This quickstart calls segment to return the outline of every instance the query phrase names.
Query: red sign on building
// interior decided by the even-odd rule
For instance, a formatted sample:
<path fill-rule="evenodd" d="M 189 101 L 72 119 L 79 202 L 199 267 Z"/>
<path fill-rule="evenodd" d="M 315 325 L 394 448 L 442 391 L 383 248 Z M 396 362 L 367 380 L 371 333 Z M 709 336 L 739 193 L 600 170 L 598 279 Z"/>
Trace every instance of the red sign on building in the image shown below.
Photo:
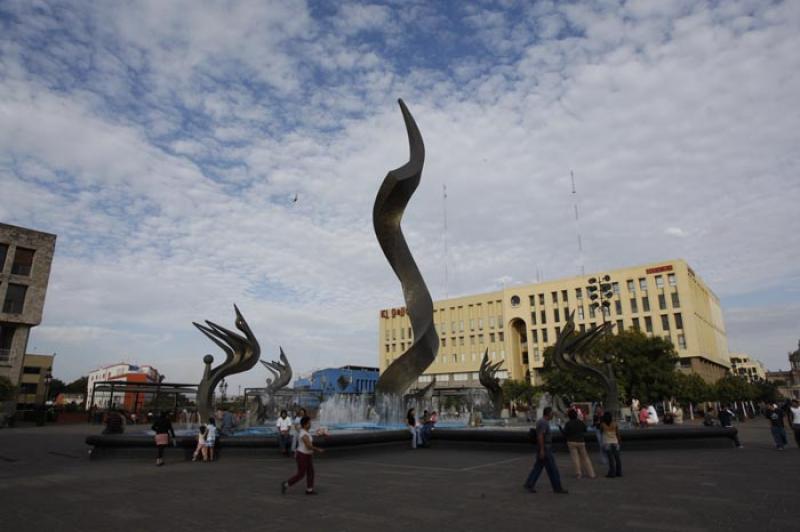
<path fill-rule="evenodd" d="M 666 266 L 661 266 L 647 269 L 645 274 L 652 274 L 664 272 L 673 270 L 673 266 L 671 265 L 664 265 Z"/>

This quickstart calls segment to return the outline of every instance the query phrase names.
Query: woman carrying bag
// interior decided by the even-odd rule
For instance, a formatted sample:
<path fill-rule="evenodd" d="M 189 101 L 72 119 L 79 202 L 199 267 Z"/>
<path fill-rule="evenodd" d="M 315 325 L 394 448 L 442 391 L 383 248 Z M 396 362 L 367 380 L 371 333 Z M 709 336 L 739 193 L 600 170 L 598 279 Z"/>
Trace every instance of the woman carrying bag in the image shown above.
<path fill-rule="evenodd" d="M 161 413 L 154 423 L 151 428 L 155 431 L 155 441 L 157 449 L 157 458 L 156 465 L 161 467 L 164 463 L 163 458 L 164 449 L 170 444 L 170 436 L 174 441 L 175 437 L 175 434 L 167 412 L 161 412 Z"/>

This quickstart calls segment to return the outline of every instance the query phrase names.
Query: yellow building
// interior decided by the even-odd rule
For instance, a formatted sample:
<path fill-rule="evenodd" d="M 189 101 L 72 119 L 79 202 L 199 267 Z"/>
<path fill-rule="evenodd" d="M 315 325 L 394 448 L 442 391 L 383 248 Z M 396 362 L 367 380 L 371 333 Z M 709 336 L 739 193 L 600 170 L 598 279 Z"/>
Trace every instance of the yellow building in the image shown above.
<path fill-rule="evenodd" d="M 543 353 L 546 347 L 553 345 L 570 312 L 575 311 L 576 326 L 581 330 L 603 322 L 602 312 L 591 307 L 587 291 L 588 278 L 609 275 L 612 293 L 611 304 L 606 311 L 606 320 L 613 322 L 616 330 L 636 328 L 651 336 L 660 336 L 672 341 L 680 358 L 681 369 L 695 372 L 711 383 L 725 375 L 730 365 L 724 323 L 718 298 L 683 260 L 679 259 L 545 282 L 509 287 L 494 292 L 434 301 L 434 322 L 441 342 L 437 359 L 419 379 L 420 386 L 428 383 L 435 375 L 438 387 L 478 386 L 478 371 L 484 351 L 488 348 L 490 361 L 504 361 L 499 378 L 528 379 L 535 384 L 541 384 L 539 371 L 543 366 Z M 412 330 L 404 308 L 381 310 L 379 320 L 379 366 L 382 371 L 408 348 L 412 341 Z"/>
<path fill-rule="evenodd" d="M 25 354 L 23 361 L 23 366 L 19 381 L 19 388 L 17 400 L 18 408 L 30 408 L 44 403 L 46 399 L 48 382 L 48 378 L 52 377 L 52 369 L 55 355 Z"/>
<path fill-rule="evenodd" d="M 753 359 L 748 355 L 743 353 L 730 353 L 731 374 L 741 377 L 750 382 L 766 380 L 766 370 L 764 366 L 760 361 Z"/>

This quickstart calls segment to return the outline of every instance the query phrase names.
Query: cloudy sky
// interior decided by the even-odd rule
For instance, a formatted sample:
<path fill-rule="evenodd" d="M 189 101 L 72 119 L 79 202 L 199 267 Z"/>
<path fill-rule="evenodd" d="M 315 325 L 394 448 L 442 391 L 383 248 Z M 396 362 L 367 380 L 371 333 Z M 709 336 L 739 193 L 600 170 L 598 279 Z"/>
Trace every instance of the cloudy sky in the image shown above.
<path fill-rule="evenodd" d="M 581 206 L 586 271 L 684 257 L 722 299 L 731 350 L 748 351 L 773 368 L 783 367 L 800 334 L 800 2 L 607 1 L 603 2 L 405 2 L 367 3 L 280 1 L 56 2 L 0 1 L 0 221 L 59 234 L 43 324 L 32 334 L 29 351 L 57 352 L 56 376 L 68 381 L 99 365 L 123 359 L 156 365 L 172 380 L 198 381 L 205 352 L 219 353 L 190 323 L 207 318 L 230 327 L 236 301 L 259 337 L 265 358 L 274 358 L 281 344 L 298 372 L 343 363 L 376 364 L 378 309 L 403 304 L 400 288 L 376 242 L 371 225 L 372 203 L 383 176 L 407 159 L 407 140 L 395 99 L 404 98 L 417 120 L 428 148 L 423 180 L 405 216 L 404 230 L 435 298 L 497 289 L 501 286 L 579 273 L 569 172 L 575 171 Z M 231 384 L 261 385 L 267 371 L 254 370 Z M 444 254 L 442 186 L 447 184 L 448 254 Z"/>

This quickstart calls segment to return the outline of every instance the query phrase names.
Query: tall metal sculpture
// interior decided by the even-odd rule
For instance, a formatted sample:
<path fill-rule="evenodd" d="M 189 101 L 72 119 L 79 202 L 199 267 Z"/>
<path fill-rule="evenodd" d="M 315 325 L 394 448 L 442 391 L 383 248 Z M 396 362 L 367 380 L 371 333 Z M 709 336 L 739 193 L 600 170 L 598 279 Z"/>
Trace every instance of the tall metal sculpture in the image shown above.
<path fill-rule="evenodd" d="M 226 356 L 226 360 L 216 367 L 211 368 L 214 358 L 210 354 L 204 357 L 205 370 L 197 392 L 197 400 L 198 412 L 202 421 L 208 420 L 213 411 L 213 397 L 216 386 L 225 377 L 251 369 L 260 358 L 260 346 L 255 336 L 237 306 L 234 305 L 236 315 L 235 326 L 244 336 L 206 320 L 204 325 L 192 322 L 198 329 L 213 342 L 222 349 Z"/>
<path fill-rule="evenodd" d="M 256 408 L 256 418 L 259 423 L 264 422 L 269 416 L 269 411 L 273 395 L 279 390 L 285 387 L 290 383 L 292 376 L 292 370 L 287 358 L 281 347 L 279 346 L 280 352 L 279 357 L 280 361 L 268 361 L 260 360 L 259 362 L 272 374 L 272 378 L 266 379 L 266 387 L 262 396 L 256 396 L 257 407 Z"/>
<path fill-rule="evenodd" d="M 590 375 L 599 379 L 605 388 L 605 410 L 611 412 L 616 416 L 619 411 L 618 389 L 610 358 L 606 359 L 602 366 L 593 365 L 586 360 L 585 354 L 591 345 L 598 340 L 613 327 L 613 323 L 606 323 L 590 328 L 584 332 L 575 333 L 574 310 L 569 315 L 565 326 L 558 336 L 553 351 L 553 361 L 560 370 Z"/>
<path fill-rule="evenodd" d="M 487 390 L 492 407 L 494 417 L 499 418 L 504 404 L 504 396 L 500 381 L 495 375 L 504 361 L 501 361 L 493 364 L 489 362 L 488 351 L 487 347 L 479 369 L 479 381 Z"/>
<path fill-rule="evenodd" d="M 430 294 L 405 240 L 401 228 L 401 222 L 405 207 L 419 184 L 424 163 L 425 151 L 422 137 L 412 116 L 401 98 L 399 102 L 407 130 L 410 154 L 408 163 L 388 173 L 378 191 L 373 210 L 373 222 L 376 236 L 387 259 L 401 283 L 414 337 L 413 344 L 382 373 L 376 386 L 376 392 L 380 394 L 402 396 L 435 359 L 438 351 L 439 341 L 433 322 L 433 302 Z"/>

